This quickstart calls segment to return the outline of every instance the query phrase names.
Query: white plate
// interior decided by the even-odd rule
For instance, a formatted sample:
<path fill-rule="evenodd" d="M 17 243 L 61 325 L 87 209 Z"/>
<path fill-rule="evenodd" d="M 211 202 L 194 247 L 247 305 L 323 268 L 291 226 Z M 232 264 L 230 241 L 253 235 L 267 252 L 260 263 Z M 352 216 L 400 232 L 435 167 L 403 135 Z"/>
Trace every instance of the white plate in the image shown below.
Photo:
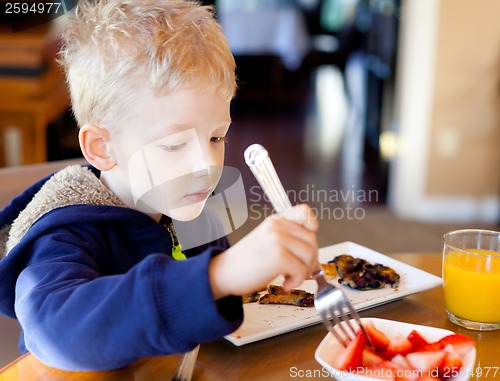
<path fill-rule="evenodd" d="M 344 242 L 330 246 L 321 248 L 318 255 L 320 263 L 326 263 L 330 261 L 336 256 L 342 254 L 349 254 L 355 257 L 362 258 L 373 263 L 379 263 L 391 267 L 399 273 L 401 277 L 398 288 L 386 287 L 380 290 L 356 291 L 344 285 L 343 289 L 357 311 L 363 310 L 401 298 L 405 296 L 436 287 L 442 284 L 441 278 L 386 256 L 373 250 L 352 242 Z M 321 321 L 314 307 L 304 308 L 282 305 L 264 305 L 256 303 L 244 304 L 244 311 L 245 315 L 243 323 L 236 331 L 224 338 L 238 346 L 243 345 L 316 324 Z M 315 294 L 317 288 L 316 281 L 307 280 L 299 288 Z"/>
<path fill-rule="evenodd" d="M 374 323 L 375 327 L 386 334 L 390 339 L 398 334 L 406 336 L 414 329 L 421 333 L 426 340 L 430 342 L 434 342 L 448 335 L 453 333 L 452 331 L 431 327 L 389 320 L 373 318 L 360 318 L 364 325 L 370 321 Z M 318 362 L 330 375 L 340 381 L 372 381 L 377 380 L 373 378 L 337 370 L 330 365 L 335 360 L 333 360 L 343 348 L 330 332 L 328 333 L 319 345 L 315 353 L 315 358 Z M 475 364 L 476 354 L 475 348 L 464 357 L 461 372 L 452 381 L 467 381 L 470 377 L 470 375 Z"/>

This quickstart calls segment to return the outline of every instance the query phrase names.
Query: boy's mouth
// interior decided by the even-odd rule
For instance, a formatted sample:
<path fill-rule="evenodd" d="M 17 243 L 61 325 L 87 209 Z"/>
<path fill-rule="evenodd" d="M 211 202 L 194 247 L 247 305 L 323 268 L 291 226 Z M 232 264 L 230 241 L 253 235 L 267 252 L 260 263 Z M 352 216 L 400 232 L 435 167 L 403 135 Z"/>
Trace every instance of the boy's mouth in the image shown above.
<path fill-rule="evenodd" d="M 193 193 L 187 194 L 185 197 L 188 201 L 192 203 L 196 203 L 204 201 L 209 197 L 213 190 L 212 188 L 207 188 L 209 189 L 205 189 L 197 191 Z"/>

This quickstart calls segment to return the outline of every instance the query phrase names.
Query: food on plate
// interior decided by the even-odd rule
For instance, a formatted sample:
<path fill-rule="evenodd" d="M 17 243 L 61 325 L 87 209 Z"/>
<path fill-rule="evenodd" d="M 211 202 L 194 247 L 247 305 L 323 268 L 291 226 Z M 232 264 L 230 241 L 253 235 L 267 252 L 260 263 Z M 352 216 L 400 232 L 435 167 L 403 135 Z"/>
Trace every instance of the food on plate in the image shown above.
<path fill-rule="evenodd" d="M 322 263 L 321 265 L 324 275 L 327 280 L 333 280 L 338 277 L 337 266 L 334 262 L 330 262 L 328 263 Z"/>
<path fill-rule="evenodd" d="M 255 293 L 248 294 L 243 296 L 243 303 L 251 303 L 256 302 L 258 301 L 260 297 L 260 293 L 258 292 L 253 292 Z"/>
<path fill-rule="evenodd" d="M 387 266 L 377 263 L 373 264 L 363 259 L 344 254 L 335 257 L 330 263 L 335 263 L 339 277 L 339 283 L 346 285 L 354 289 L 361 290 L 366 290 L 379 289 L 384 287 L 388 284 L 392 287 L 399 285 L 400 276 L 395 270 Z"/>
<path fill-rule="evenodd" d="M 297 306 L 302 307 L 310 307 L 314 306 L 314 294 L 298 289 L 293 289 L 287 292 L 282 286 L 274 285 L 269 285 L 267 289 L 268 293 L 262 296 L 259 300 L 259 304 L 281 304 Z"/>
<path fill-rule="evenodd" d="M 287 291 L 281 286 L 275 285 L 269 285 L 267 289 L 267 293 L 262 296 L 260 291 L 249 294 L 243 296 L 243 303 L 251 303 L 258 302 L 261 304 L 281 304 L 302 307 L 312 307 L 314 304 L 314 294 L 298 289 Z"/>
<path fill-rule="evenodd" d="M 461 334 L 450 334 L 436 341 L 430 342 L 416 330 L 411 331 L 408 335 L 396 335 L 390 338 L 376 327 L 373 322 L 368 322 L 365 326 L 366 335 L 360 330 L 354 340 L 347 342 L 345 347 L 333 361 L 332 366 L 338 370 L 347 371 L 367 377 L 378 378 L 389 380 L 410 380 L 414 381 L 433 380 L 450 380 L 457 376 L 463 369 L 463 361 L 465 357 L 475 346 L 475 341 L 468 336 Z"/>

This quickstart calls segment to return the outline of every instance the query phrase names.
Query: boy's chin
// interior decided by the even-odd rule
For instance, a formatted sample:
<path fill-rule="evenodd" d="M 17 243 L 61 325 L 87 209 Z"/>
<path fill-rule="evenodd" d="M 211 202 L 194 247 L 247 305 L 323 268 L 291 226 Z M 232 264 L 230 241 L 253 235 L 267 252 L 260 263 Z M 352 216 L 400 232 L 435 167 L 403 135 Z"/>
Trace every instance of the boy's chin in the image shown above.
<path fill-rule="evenodd" d="M 165 214 L 172 218 L 174 220 L 186 222 L 196 219 L 201 213 L 203 210 L 205 205 L 205 201 L 200 202 L 187 205 L 167 211 Z"/>
<path fill-rule="evenodd" d="M 186 222 L 196 219 L 202 212 L 205 206 L 207 199 L 196 203 L 189 203 L 185 202 L 184 204 L 174 208 L 169 208 L 165 195 L 159 195 L 153 192 L 148 192 L 139 199 L 135 201 L 135 208 L 147 214 L 155 214 L 160 213 L 168 216 L 175 220 Z"/>

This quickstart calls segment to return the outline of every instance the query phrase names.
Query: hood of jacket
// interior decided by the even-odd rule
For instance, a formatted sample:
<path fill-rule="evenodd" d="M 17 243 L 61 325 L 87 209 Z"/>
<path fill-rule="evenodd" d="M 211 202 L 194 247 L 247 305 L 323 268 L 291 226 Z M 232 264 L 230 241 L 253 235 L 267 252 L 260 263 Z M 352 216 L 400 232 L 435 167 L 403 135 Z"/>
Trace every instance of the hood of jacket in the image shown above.
<path fill-rule="evenodd" d="M 27 261 L 24 249 L 37 234 L 42 234 L 51 227 L 80 222 L 86 218 L 68 208 L 68 213 L 59 213 L 56 218 L 43 218 L 50 215 L 53 211 L 72 206 L 106 206 L 114 208 L 124 215 L 129 209 L 119 200 L 115 194 L 102 184 L 99 178 L 99 171 L 92 167 L 88 166 L 73 165 L 42 179 L 22 192 L 0 211 L 0 312 L 10 317 L 15 318 L 13 306 L 15 285 L 18 276 L 25 266 Z"/>
<path fill-rule="evenodd" d="M 98 172 L 86 166 L 72 165 L 44 179 L 42 184 L 36 183 L 29 189 L 14 199 L 0 214 L 0 244 L 0 258 L 5 257 L 11 250 L 24 236 L 33 224 L 46 214 L 55 209 L 72 205 L 97 205 L 124 206 L 117 196 L 101 183 L 98 177 Z M 29 195 L 34 193 L 33 197 L 29 200 Z"/>

